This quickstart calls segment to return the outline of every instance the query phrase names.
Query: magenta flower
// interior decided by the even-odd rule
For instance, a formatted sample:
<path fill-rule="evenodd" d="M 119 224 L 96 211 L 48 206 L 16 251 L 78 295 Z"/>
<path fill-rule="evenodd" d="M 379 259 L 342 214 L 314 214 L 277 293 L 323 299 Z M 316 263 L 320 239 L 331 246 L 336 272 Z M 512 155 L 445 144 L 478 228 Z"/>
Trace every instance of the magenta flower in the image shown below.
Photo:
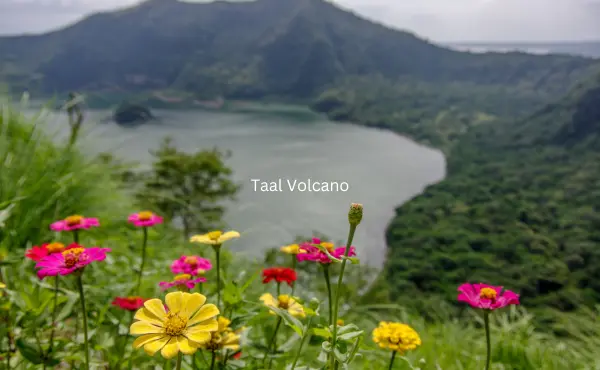
<path fill-rule="evenodd" d="M 36 266 L 39 270 L 37 274 L 40 279 L 42 279 L 48 276 L 68 275 L 82 269 L 89 264 L 95 261 L 103 261 L 106 257 L 106 253 L 111 251 L 110 248 L 98 248 L 100 247 L 85 248 L 80 246 L 70 249 L 68 249 L 61 253 L 50 254 L 37 263 Z"/>
<path fill-rule="evenodd" d="M 180 290 L 186 290 L 193 289 L 197 283 L 203 283 L 207 281 L 205 278 L 201 277 L 192 280 L 192 276 L 188 274 L 182 274 L 174 277 L 174 280 L 170 282 L 160 282 L 159 285 L 162 290 L 166 290 L 175 286 Z"/>
<path fill-rule="evenodd" d="M 132 223 L 137 227 L 150 227 L 163 222 L 163 218 L 149 211 L 142 211 L 142 212 L 131 214 L 128 219 L 128 222 Z"/>
<path fill-rule="evenodd" d="M 50 229 L 54 231 L 72 231 L 80 229 L 88 229 L 92 227 L 96 227 L 100 226 L 97 218 L 86 218 L 80 215 L 73 215 L 68 217 L 63 220 L 57 221 L 50 225 Z"/>
<path fill-rule="evenodd" d="M 188 274 L 194 276 L 198 275 L 202 275 L 206 271 L 212 269 L 212 265 L 210 261 L 201 257 L 197 256 L 181 256 L 180 258 L 174 261 L 171 266 L 171 271 L 175 274 Z"/>
<path fill-rule="evenodd" d="M 465 283 L 458 288 L 459 294 L 457 299 L 462 302 L 466 302 L 473 307 L 488 310 L 495 310 L 510 305 L 519 305 L 519 295 L 509 290 L 503 290 L 503 287 L 499 286 L 492 286 L 485 284 L 471 284 Z"/>
<path fill-rule="evenodd" d="M 345 247 L 341 247 L 335 248 L 333 243 L 323 242 L 317 238 L 313 238 L 311 242 L 302 243 L 299 247 L 300 251 L 296 256 L 298 261 L 311 261 L 323 264 L 328 264 L 332 262 L 327 255 L 319 249 L 316 245 L 323 247 L 334 257 L 339 259 L 343 257 L 345 253 Z M 355 247 L 351 245 L 348 256 L 356 256 Z"/>

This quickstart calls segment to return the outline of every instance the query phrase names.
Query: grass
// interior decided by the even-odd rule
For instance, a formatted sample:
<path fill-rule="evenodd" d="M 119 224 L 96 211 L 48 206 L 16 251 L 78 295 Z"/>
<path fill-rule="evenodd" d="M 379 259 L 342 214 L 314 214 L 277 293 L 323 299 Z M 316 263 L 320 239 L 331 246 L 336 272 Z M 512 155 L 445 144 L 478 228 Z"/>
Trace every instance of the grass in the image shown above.
<path fill-rule="evenodd" d="M 8 286 L 7 295 L 0 298 L 0 316 L 9 313 L 13 348 L 11 369 L 39 369 L 32 361 L 47 349 L 53 295 L 51 281 L 36 279 L 32 262 L 23 259 L 24 247 L 52 240 L 70 242 L 70 234 L 51 234 L 47 227 L 52 221 L 77 213 L 100 218 L 101 227 L 82 233 L 82 243 L 87 246 L 110 247 L 112 251 L 106 261 L 87 267 L 84 276 L 92 349 L 92 367 L 105 368 L 165 369 L 174 366 L 157 356 L 153 358 L 131 347 L 132 337 L 127 335 L 131 314 L 110 306 L 114 296 L 127 296 L 135 284 L 140 258 L 141 232 L 126 223 L 127 214 L 138 210 L 104 162 L 84 156 L 78 147 L 69 151 L 44 134 L 41 120 L 27 118 L 6 103 L 0 106 L 0 208 L 12 207 L 1 234 L 4 259 L 0 258 L 3 278 Z M 485 343 L 481 317 L 468 308 L 460 319 L 446 316 L 442 306 L 434 321 L 411 315 L 398 305 L 388 303 L 385 288 L 378 285 L 366 292 L 362 289 L 375 271 L 351 265 L 346 280 L 346 289 L 339 316 L 347 323 L 354 323 L 365 332 L 359 356 L 350 368 L 379 370 L 387 368 L 390 354 L 378 348 L 370 339 L 371 331 L 382 320 L 408 323 L 418 331 L 423 341 L 421 348 L 396 361 L 394 369 L 451 370 L 482 370 L 485 359 Z M 540 333 L 534 326 L 532 317 L 524 308 L 515 308 L 492 315 L 493 370 L 572 370 L 600 368 L 600 327 L 596 310 L 583 311 L 578 315 L 565 317 L 565 338 Z M 269 261 L 244 259 L 225 251 L 223 258 L 225 282 L 224 300 L 235 310 L 235 314 L 228 312 L 235 324 L 250 327 L 242 341 L 243 358 L 229 363 L 228 369 L 252 368 L 252 358 L 261 358 L 266 341 L 271 336 L 276 320 L 258 303 L 260 295 L 267 290 L 274 294 L 274 287 L 261 285 L 260 272 L 265 265 L 286 265 L 285 255 L 270 256 Z M 211 248 L 194 246 L 182 240 L 178 231 L 166 225 L 150 229 L 147 266 L 141 290 L 143 297 L 163 297 L 156 284 L 172 278 L 169 268 L 170 262 L 185 253 L 213 257 Z M 61 279 L 55 351 L 52 355 L 63 368 L 79 368 L 82 360 L 82 343 L 75 280 L 67 276 Z M 301 264 L 297 293 L 307 301 L 314 297 L 321 302 L 320 317 L 326 317 L 325 288 L 317 271 Z M 273 369 L 286 369 L 299 345 L 299 337 L 286 326 L 278 334 L 279 350 L 273 363 Z M 323 339 L 313 335 L 302 353 L 299 364 L 319 368 L 318 357 Z M 7 338 L 6 327 L 0 327 L 0 355 L 6 359 Z M 195 358 L 199 369 L 207 368 L 206 355 L 199 354 Z M 214 294 L 211 284 L 206 284 L 205 292 L 211 300 Z M 187 355 L 182 368 L 192 369 L 191 358 Z M 206 277 L 214 281 L 214 269 Z"/>

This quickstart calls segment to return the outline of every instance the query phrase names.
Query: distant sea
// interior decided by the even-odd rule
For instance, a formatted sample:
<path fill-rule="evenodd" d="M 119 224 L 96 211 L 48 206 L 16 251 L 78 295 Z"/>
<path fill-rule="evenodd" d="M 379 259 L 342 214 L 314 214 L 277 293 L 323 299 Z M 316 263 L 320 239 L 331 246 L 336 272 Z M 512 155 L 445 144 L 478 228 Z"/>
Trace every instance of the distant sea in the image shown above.
<path fill-rule="evenodd" d="M 563 54 L 578 55 L 595 58 L 600 58 L 600 40 L 596 41 L 582 42 L 574 42 L 538 43 L 532 42 L 514 43 L 504 42 L 500 43 L 480 42 L 472 42 L 444 43 L 443 45 L 460 51 L 483 52 L 504 52 L 519 51 L 534 54 Z"/>

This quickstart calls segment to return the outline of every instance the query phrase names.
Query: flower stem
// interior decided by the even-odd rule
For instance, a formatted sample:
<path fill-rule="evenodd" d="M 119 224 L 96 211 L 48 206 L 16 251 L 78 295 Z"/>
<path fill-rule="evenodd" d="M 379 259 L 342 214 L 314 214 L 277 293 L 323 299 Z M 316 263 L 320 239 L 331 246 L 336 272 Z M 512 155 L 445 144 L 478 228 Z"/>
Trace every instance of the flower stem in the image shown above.
<path fill-rule="evenodd" d="M 291 255 L 292 259 L 292 268 L 295 272 L 296 271 L 297 265 L 297 259 L 296 255 Z M 293 282 L 292 286 L 291 295 L 293 296 L 295 291 L 296 283 L 297 282 Z"/>
<path fill-rule="evenodd" d="M 490 369 L 491 359 L 491 342 L 490 335 L 489 314 L 490 314 L 488 311 L 484 311 L 484 320 L 486 336 L 486 345 L 487 349 L 486 364 L 485 370 L 489 370 Z"/>
<path fill-rule="evenodd" d="M 217 307 L 221 309 L 221 288 L 220 267 L 220 245 L 213 246 L 216 254 L 216 262 L 217 282 L 217 298 L 218 296 Z"/>
<path fill-rule="evenodd" d="M 277 297 L 278 299 L 281 293 L 281 283 L 277 282 Z"/>
<path fill-rule="evenodd" d="M 333 317 L 331 323 L 332 328 L 333 326 L 332 341 L 332 350 L 335 350 L 337 338 L 337 324 L 339 305 L 342 287 L 345 268 L 347 261 L 345 257 L 341 264 L 341 268 L 338 280 L 335 303 L 333 307 Z M 352 242 L 356 230 L 357 224 L 350 224 L 349 232 L 344 255 L 346 257 L 348 257 Z M 331 356 L 331 369 L 336 368 L 335 356 Z"/>
<path fill-rule="evenodd" d="M 296 353 L 292 366 L 290 370 L 294 370 L 299 359 L 303 347 L 307 340 L 309 336 L 308 334 L 311 327 L 313 317 L 311 316 L 308 321 L 304 334 L 297 352 Z"/>
<path fill-rule="evenodd" d="M 216 357 L 215 351 L 213 350 L 212 352 L 212 356 L 211 361 L 210 370 L 214 370 L 215 363 Z"/>
<path fill-rule="evenodd" d="M 146 256 L 146 249 L 148 236 L 148 232 L 146 227 L 143 227 L 143 235 L 142 254 L 142 258 L 138 276 L 138 279 L 136 287 L 136 294 L 139 295 L 140 293 L 140 288 L 145 264 Z"/>
<path fill-rule="evenodd" d="M 333 309 L 332 310 L 333 300 L 331 286 L 329 269 L 330 265 L 329 264 L 325 264 L 324 266 L 323 264 L 324 278 L 326 282 L 326 283 L 328 294 L 328 303 L 329 321 L 329 325 L 333 325 L 332 321 Z"/>
<path fill-rule="evenodd" d="M 178 355 L 176 366 L 176 370 L 180 370 L 181 369 L 182 359 L 182 352 L 179 352 Z"/>
<path fill-rule="evenodd" d="M 55 330 L 56 322 L 57 308 L 58 306 L 57 301 L 59 290 L 59 277 L 55 276 L 54 292 L 53 307 L 52 317 L 51 326 L 52 324 L 51 331 L 49 341 L 49 347 L 47 352 L 47 356 L 49 356 L 53 349 L 53 342 Z"/>
<path fill-rule="evenodd" d="M 389 365 L 388 370 L 392 370 L 395 359 L 397 352 L 398 351 L 392 351 L 392 354 Z"/>
<path fill-rule="evenodd" d="M 83 320 L 84 342 L 85 357 L 86 369 L 88 370 L 90 369 L 89 362 L 89 346 L 88 341 L 87 318 L 87 314 L 83 286 L 82 278 L 82 274 L 79 274 L 77 278 L 78 287 L 80 296 L 81 306 L 82 312 L 81 312 Z"/>
<path fill-rule="evenodd" d="M 282 321 L 282 317 L 280 316 L 279 315 L 278 319 L 273 335 L 271 339 L 263 360 L 263 364 L 266 359 L 267 355 L 272 353 L 274 349 L 278 331 L 280 327 Z"/>
<path fill-rule="evenodd" d="M 79 230 L 75 229 L 74 231 L 73 229 L 73 233 L 74 243 L 79 244 Z"/>

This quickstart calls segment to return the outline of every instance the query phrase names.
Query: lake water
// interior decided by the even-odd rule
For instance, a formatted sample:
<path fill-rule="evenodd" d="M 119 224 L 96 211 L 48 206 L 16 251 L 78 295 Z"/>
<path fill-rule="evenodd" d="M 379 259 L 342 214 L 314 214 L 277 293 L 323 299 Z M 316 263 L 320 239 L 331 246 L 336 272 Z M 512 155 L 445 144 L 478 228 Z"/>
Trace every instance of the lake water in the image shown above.
<path fill-rule="evenodd" d="M 236 203 L 229 208 L 225 220 L 230 227 L 242 233 L 242 238 L 228 245 L 232 249 L 256 256 L 265 249 L 290 243 L 298 235 L 311 235 L 314 230 L 341 241 L 346 237 L 348 229 L 347 212 L 351 201 L 364 204 L 364 218 L 356 233 L 355 242 L 361 260 L 375 266 L 381 266 L 385 256 L 385 229 L 394 214 L 395 207 L 418 194 L 429 184 L 439 181 L 445 176 L 445 159 L 441 153 L 390 132 L 347 124 L 332 123 L 320 116 L 303 109 L 293 109 L 286 112 L 271 112 L 222 113 L 197 110 L 155 111 L 161 122 L 128 128 L 101 121 L 111 113 L 103 110 L 89 111 L 80 143 L 89 153 L 110 152 L 121 158 L 147 165 L 152 161 L 148 151 L 157 148 L 164 136 L 171 136 L 178 147 L 188 152 L 215 147 L 231 150 L 232 156 L 227 163 L 234 169 L 234 177 L 243 187 Z M 348 183 L 347 192 L 330 192 L 288 191 L 287 180 Z M 68 130 L 65 116 L 50 112 L 46 117 L 49 129 L 62 138 Z M 267 192 L 255 191 L 252 179 L 275 182 L 282 178 L 283 192 Z"/>

